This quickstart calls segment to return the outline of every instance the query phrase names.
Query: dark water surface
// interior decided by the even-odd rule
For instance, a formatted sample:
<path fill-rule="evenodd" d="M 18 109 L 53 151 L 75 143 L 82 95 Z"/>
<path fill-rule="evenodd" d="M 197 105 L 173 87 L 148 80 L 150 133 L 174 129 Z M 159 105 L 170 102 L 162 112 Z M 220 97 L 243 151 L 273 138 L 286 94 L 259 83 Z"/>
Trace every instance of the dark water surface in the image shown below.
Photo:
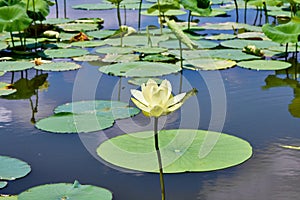
<path fill-rule="evenodd" d="M 214 125 L 223 118 L 224 110 L 226 115 L 222 132 L 234 135 L 249 141 L 253 147 L 254 153 L 251 159 L 239 166 L 214 172 L 196 173 L 170 174 L 165 175 L 166 193 L 167 199 L 176 200 L 192 200 L 196 199 L 207 200 L 258 200 L 292 200 L 299 199 L 300 193 L 299 181 L 300 177 L 300 151 L 285 149 L 279 145 L 291 145 L 300 146 L 300 119 L 293 116 L 289 111 L 288 106 L 295 97 L 294 90 L 289 87 L 275 87 L 265 90 L 261 88 L 266 85 L 265 79 L 270 75 L 274 75 L 275 71 L 253 71 L 236 67 L 231 69 L 214 72 L 199 72 L 183 70 L 183 92 L 195 86 L 199 91 L 197 98 L 193 97 L 183 106 L 181 110 L 170 115 L 165 121 L 164 128 L 195 128 L 216 130 L 221 127 Z M 114 127 L 105 131 L 86 135 L 68 134 L 54 134 L 37 130 L 31 122 L 32 112 L 29 99 L 21 100 L 10 100 L 0 99 L 0 154 L 18 158 L 28 162 L 32 168 L 32 172 L 26 177 L 10 182 L 7 187 L 0 190 L 0 194 L 17 194 L 33 186 L 49 183 L 78 181 L 84 184 L 91 184 L 107 188 L 113 192 L 114 199 L 119 200 L 153 200 L 160 199 L 159 175 L 150 173 L 131 173 L 108 166 L 95 157 L 94 148 L 107 138 L 120 134 L 125 130 L 136 130 L 125 120 L 119 120 Z M 120 95 L 118 98 L 119 78 L 103 75 L 98 71 L 98 67 L 87 63 L 80 63 L 84 67 L 78 71 L 62 72 L 58 73 L 52 72 L 48 74 L 49 88 L 38 93 L 38 112 L 34 114 L 36 121 L 52 114 L 52 109 L 61 104 L 75 100 L 97 99 L 114 100 L 120 99 L 125 102 L 129 102 L 130 89 L 135 87 L 127 83 L 127 79 L 122 78 Z M 104 28 L 116 28 L 116 18 L 115 11 L 73 11 L 68 8 L 68 16 L 72 18 L 87 17 L 101 17 L 105 19 Z M 134 117 L 130 123 L 136 123 L 137 127 L 149 126 L 150 121 L 141 115 Z M 179 90 L 180 74 L 165 76 L 171 81 L 176 94 Z M 225 18 L 201 19 L 201 23 L 207 21 L 235 21 L 234 17 Z M 150 17 L 144 17 L 143 25 L 157 22 Z M 136 17 L 128 17 L 128 24 L 136 25 Z M 10 82 L 11 74 L 7 73 L 0 81 Z M 29 71 L 29 77 L 34 77 L 35 71 Z M 83 2 L 76 0 L 71 3 L 75 5 Z M 32 96 L 32 103 L 36 104 L 36 97 Z M 15 80 L 20 78 L 17 72 Z M 286 75 L 277 75 L 282 79 Z M 184 120 L 179 116 L 187 116 Z M 53 9 L 50 16 L 54 16 Z M 195 113 L 198 108 L 200 112 Z"/>

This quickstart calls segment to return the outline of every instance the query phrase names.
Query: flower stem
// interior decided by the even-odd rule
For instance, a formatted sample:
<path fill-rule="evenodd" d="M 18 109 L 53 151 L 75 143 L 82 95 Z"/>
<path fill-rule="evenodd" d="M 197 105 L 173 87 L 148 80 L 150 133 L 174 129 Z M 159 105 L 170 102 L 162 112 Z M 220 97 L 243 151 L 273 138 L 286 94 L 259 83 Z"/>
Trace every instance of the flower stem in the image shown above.
<path fill-rule="evenodd" d="M 159 148 L 158 135 L 158 117 L 154 117 L 154 133 L 155 143 L 155 147 L 157 155 L 159 168 L 160 179 L 161 193 L 161 199 L 164 200 L 165 200 L 165 188 L 164 183 L 163 172 L 162 161 L 160 152 Z"/>

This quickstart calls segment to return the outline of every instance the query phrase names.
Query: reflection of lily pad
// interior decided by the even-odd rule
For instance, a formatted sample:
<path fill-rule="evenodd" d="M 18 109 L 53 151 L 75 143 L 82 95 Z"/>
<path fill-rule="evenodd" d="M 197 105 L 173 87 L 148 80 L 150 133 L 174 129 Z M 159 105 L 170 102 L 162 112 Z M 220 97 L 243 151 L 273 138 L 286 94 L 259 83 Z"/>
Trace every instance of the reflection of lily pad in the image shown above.
<path fill-rule="evenodd" d="M 59 106 L 53 111 L 57 114 L 62 113 L 87 114 L 90 114 L 95 113 L 96 115 L 114 119 L 114 120 L 118 119 L 122 119 L 130 117 L 139 113 L 138 109 L 133 107 L 129 107 L 126 103 L 118 101 L 117 101 L 116 101 L 94 100 L 96 101 L 82 101 L 70 103 L 67 103 Z"/>
<path fill-rule="evenodd" d="M 68 58 L 80 56 L 85 55 L 90 53 L 86 50 L 82 49 L 48 49 L 43 52 L 43 54 L 46 56 L 52 58 Z"/>
<path fill-rule="evenodd" d="M 50 62 L 52 63 L 48 63 L 36 66 L 34 68 L 38 70 L 51 71 L 62 71 L 75 70 L 81 68 L 81 66 L 75 63 L 71 62 Z"/>
<path fill-rule="evenodd" d="M 227 69 L 235 66 L 236 64 L 236 62 L 231 60 L 215 59 L 209 58 L 200 58 L 198 59 L 192 59 L 184 62 L 184 66 L 183 67 L 187 69 L 198 70 L 214 70 Z"/>
<path fill-rule="evenodd" d="M 192 130 L 180 129 L 178 130 L 163 130 L 159 132 L 159 143 L 161 151 L 163 167 L 165 173 L 170 173 L 193 172 L 218 170 L 234 166 L 243 163 L 252 156 L 252 149 L 249 143 L 239 138 L 229 135 L 210 131 L 200 130 Z M 158 168 L 156 152 L 154 146 L 153 132 L 151 130 L 146 132 L 142 132 L 122 135 L 106 141 L 98 147 L 97 152 L 101 158 L 110 163 L 124 168 L 141 171 L 152 172 L 158 172 Z M 206 137 L 216 138 L 216 144 L 213 146 L 206 141 Z"/>
<path fill-rule="evenodd" d="M 74 184 L 64 183 L 49 184 L 38 186 L 31 188 L 26 191 L 22 192 L 18 197 L 19 200 L 41 200 L 39 199 L 56 200 L 54 199 L 61 200 L 73 199 L 82 200 L 111 200 L 112 198 L 112 194 L 109 190 L 99 187 L 91 185 L 82 185 L 77 181 L 75 181 Z"/>
<path fill-rule="evenodd" d="M 84 114 L 74 115 L 70 113 L 59 113 L 46 118 L 40 120 L 35 124 L 36 128 L 46 131 L 50 132 L 59 133 L 85 133 L 97 131 L 102 130 L 108 128 L 112 126 L 114 122 L 113 118 L 106 117 L 102 116 L 98 116 L 94 114 Z"/>
<path fill-rule="evenodd" d="M 30 166 L 25 162 L 21 160 L 14 158 L 13 158 L 6 156 L 0 156 L 0 180 L 13 180 L 26 176 L 31 170 Z"/>
<path fill-rule="evenodd" d="M 292 65 L 290 63 L 282 61 L 270 60 L 254 60 L 252 61 L 246 61 L 238 62 L 237 65 L 241 67 L 250 69 L 259 70 L 279 70 L 288 68 Z"/>
<path fill-rule="evenodd" d="M 144 62 L 131 62 L 129 63 L 121 63 L 110 65 L 104 66 L 99 68 L 100 71 L 107 74 L 116 76 L 135 77 L 141 77 L 158 76 L 165 75 L 173 73 L 175 73 L 181 70 L 179 66 L 171 64 L 162 63 Z"/>
<path fill-rule="evenodd" d="M 294 98 L 290 104 L 289 103 L 288 109 L 292 116 L 298 118 L 300 118 L 300 99 L 299 97 L 295 97 L 297 98 Z"/>
<path fill-rule="evenodd" d="M 8 95 L 13 93 L 16 92 L 16 89 L 13 89 L 9 87 L 11 85 L 3 82 L 0 82 L 0 96 Z"/>
<path fill-rule="evenodd" d="M 20 61 L 6 61 L 4 62 L 0 62 L 0 71 L 4 71 L 5 72 L 9 71 L 11 72 L 16 71 L 20 71 L 29 69 L 33 67 L 34 65 L 34 64 L 30 62 Z"/>
<path fill-rule="evenodd" d="M 6 187 L 7 183 L 8 182 L 2 181 L 0 181 L 0 189 Z"/>

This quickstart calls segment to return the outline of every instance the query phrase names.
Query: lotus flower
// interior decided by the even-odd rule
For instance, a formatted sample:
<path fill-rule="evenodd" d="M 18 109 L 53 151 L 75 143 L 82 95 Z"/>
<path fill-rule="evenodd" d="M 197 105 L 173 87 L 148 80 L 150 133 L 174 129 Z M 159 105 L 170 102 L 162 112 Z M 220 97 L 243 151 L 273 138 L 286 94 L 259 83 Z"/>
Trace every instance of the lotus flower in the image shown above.
<path fill-rule="evenodd" d="M 141 91 L 137 90 L 131 90 L 131 94 L 135 97 L 131 99 L 136 106 L 142 110 L 145 116 L 154 117 L 159 117 L 163 115 L 166 115 L 180 108 L 183 104 L 186 99 L 195 94 L 198 90 L 194 89 L 188 92 L 179 94 L 175 96 L 172 95 L 172 86 L 168 80 L 163 80 L 159 86 L 153 79 L 149 79 L 146 84 L 142 84 Z"/>

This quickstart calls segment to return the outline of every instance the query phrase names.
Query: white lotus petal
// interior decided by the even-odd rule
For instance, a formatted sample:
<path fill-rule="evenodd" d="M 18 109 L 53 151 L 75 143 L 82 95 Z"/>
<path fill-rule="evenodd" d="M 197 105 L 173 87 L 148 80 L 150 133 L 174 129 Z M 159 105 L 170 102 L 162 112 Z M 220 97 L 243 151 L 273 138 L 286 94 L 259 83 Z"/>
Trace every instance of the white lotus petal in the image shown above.
<path fill-rule="evenodd" d="M 164 112 L 164 109 L 160 106 L 154 106 L 150 111 L 150 116 L 157 117 L 161 116 Z"/>
<path fill-rule="evenodd" d="M 147 107 L 143 104 L 137 100 L 133 98 L 131 98 L 132 102 L 140 109 L 146 112 L 149 112 L 150 111 L 149 107 Z"/>
<path fill-rule="evenodd" d="M 186 93 L 183 93 L 179 94 L 169 99 L 169 101 L 167 103 L 167 107 L 173 106 L 173 105 L 178 103 L 182 101 L 186 95 Z"/>
<path fill-rule="evenodd" d="M 131 92 L 132 96 L 146 106 L 149 106 L 149 104 L 145 99 L 141 91 L 132 89 Z"/>
<path fill-rule="evenodd" d="M 168 112 L 173 112 L 181 107 L 183 104 L 181 101 L 180 103 L 178 103 L 168 108 Z"/>

